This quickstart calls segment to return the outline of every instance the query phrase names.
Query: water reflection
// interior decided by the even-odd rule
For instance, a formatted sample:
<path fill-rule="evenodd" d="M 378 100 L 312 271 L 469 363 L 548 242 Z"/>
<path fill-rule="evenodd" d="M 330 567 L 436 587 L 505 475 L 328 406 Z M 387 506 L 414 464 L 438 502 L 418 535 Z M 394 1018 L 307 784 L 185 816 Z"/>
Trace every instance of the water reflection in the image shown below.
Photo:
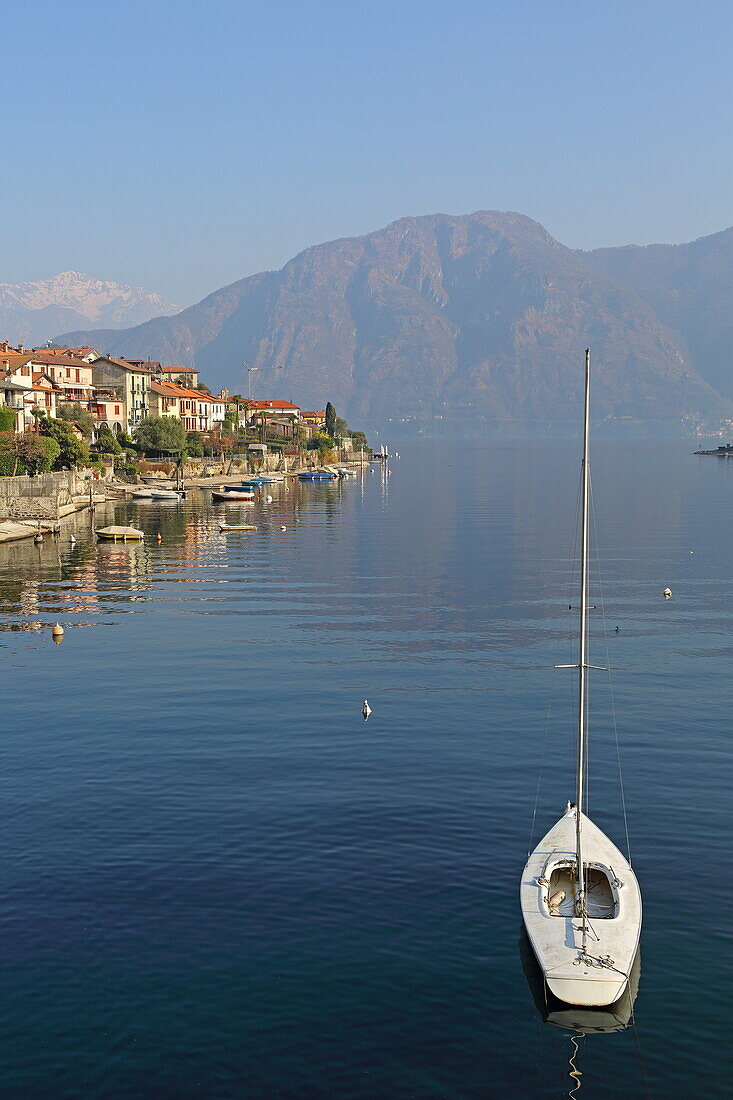
<path fill-rule="evenodd" d="M 554 997 L 547 987 L 524 927 L 520 936 L 519 947 L 522 966 L 538 1014 L 545 1024 L 562 1029 L 569 1034 L 571 1045 L 568 1058 L 568 1074 L 574 1082 L 566 1095 L 576 1097 L 582 1085 L 583 1072 L 578 1061 L 583 1041 L 588 1036 L 626 1031 L 634 1022 L 634 1006 L 638 992 L 641 966 L 641 949 L 637 951 L 629 976 L 629 980 L 622 996 L 612 1005 L 596 1008 L 567 1004 Z"/>
<path fill-rule="evenodd" d="M 43 629 L 42 617 L 49 615 L 73 616 L 95 614 L 104 610 L 131 611 L 154 597 L 170 601 L 170 586 L 183 586 L 175 600 L 214 598 L 201 591 L 192 596 L 186 589 L 221 583 L 220 570 L 227 570 L 229 581 L 239 581 L 252 566 L 267 569 L 274 564 L 276 551 L 291 544 L 282 529 L 290 533 L 311 516 L 319 525 L 337 529 L 345 500 L 356 491 L 356 481 L 306 485 L 276 482 L 255 502 L 212 503 L 210 490 L 191 490 L 186 500 L 146 500 L 111 503 L 97 508 L 95 515 L 81 514 L 65 523 L 61 534 L 38 545 L 26 540 L 0 545 L 0 631 L 33 632 Z M 97 542 L 93 528 L 111 523 L 130 524 L 142 528 L 147 536 L 142 543 Z M 220 531 L 219 523 L 256 525 L 255 531 Z"/>

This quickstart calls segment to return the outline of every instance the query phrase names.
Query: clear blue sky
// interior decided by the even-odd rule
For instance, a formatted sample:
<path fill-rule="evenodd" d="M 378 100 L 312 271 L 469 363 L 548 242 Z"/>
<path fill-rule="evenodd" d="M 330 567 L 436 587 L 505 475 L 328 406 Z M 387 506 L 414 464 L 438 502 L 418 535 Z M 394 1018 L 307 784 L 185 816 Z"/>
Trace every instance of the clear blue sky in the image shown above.
<path fill-rule="evenodd" d="M 591 0 L 584 2 L 381 0 L 362 2 L 126 0 L 117 4 L 39 1 L 6 7 L 3 18 L 3 214 L 0 283 L 42 278 L 68 268 L 147 287 L 185 305 L 244 275 L 279 266 L 308 244 L 370 231 L 404 215 L 498 209 L 521 211 L 541 221 L 556 238 L 573 247 L 688 240 L 733 224 L 733 144 L 731 140 L 733 4 L 722 2 Z"/>

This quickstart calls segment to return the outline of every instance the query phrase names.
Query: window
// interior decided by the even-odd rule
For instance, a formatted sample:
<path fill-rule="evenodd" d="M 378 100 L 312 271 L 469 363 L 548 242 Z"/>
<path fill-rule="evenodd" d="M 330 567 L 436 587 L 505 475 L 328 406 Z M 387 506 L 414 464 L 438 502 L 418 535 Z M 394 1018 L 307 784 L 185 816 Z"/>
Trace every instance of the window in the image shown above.
<path fill-rule="evenodd" d="M 69 379 L 71 378 L 71 370 L 70 368 L 66 368 L 66 378 Z"/>
<path fill-rule="evenodd" d="M 75 372 L 75 380 L 78 384 L 81 380 L 80 375 L 80 369 L 76 369 Z"/>
<path fill-rule="evenodd" d="M 115 415 L 119 415 L 120 413 L 120 407 L 119 405 L 115 405 L 114 409 L 114 413 Z"/>

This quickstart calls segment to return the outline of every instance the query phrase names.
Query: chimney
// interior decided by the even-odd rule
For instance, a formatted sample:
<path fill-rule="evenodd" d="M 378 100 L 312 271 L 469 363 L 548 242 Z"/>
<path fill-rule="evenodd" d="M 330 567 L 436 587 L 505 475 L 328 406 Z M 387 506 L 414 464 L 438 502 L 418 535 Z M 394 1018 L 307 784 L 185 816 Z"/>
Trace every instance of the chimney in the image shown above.
<path fill-rule="evenodd" d="M 5 341 L 0 345 L 0 349 L 3 353 L 7 353 L 9 350 L 9 345 L 7 341 Z"/>
<path fill-rule="evenodd" d="M 24 353 L 24 345 L 21 343 L 20 345 L 19 343 L 17 349 L 20 354 Z"/>

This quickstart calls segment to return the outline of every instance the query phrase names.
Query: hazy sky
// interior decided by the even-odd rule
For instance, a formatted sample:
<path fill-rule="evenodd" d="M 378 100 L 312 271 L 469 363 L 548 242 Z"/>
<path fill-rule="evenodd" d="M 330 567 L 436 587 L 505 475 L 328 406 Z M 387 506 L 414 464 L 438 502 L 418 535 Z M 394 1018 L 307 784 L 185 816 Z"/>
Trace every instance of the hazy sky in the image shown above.
<path fill-rule="evenodd" d="M 282 264 L 307 245 L 376 229 L 404 215 L 496 209 L 521 211 L 535 218 L 564 243 L 576 247 L 693 239 L 732 224 L 733 3 L 588 0 L 584 2 L 372 0 L 368 2 L 129 0 L 119 3 L 33 0 L 5 7 L 3 18 L 3 214 L 0 283 L 42 278 L 71 267 L 95 276 L 142 285 L 185 305 L 235 279 Z"/>

